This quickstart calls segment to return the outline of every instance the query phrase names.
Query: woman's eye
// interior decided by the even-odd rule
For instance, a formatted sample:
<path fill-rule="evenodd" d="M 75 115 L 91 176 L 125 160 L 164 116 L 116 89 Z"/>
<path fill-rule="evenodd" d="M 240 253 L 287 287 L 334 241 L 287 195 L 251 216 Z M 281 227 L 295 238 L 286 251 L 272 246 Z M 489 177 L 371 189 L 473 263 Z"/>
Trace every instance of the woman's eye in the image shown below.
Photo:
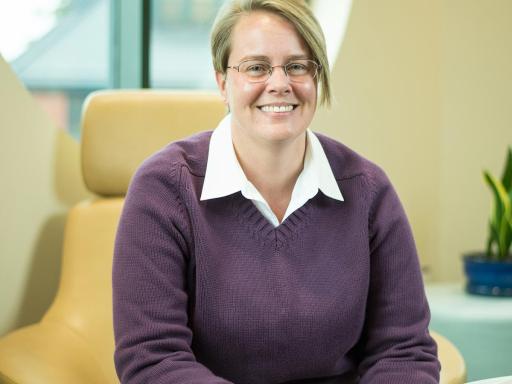
<path fill-rule="evenodd" d="M 307 66 L 303 64 L 299 63 L 289 63 L 287 67 L 288 72 L 297 73 L 303 72 L 307 72 Z"/>
<path fill-rule="evenodd" d="M 264 65 L 258 64 L 256 65 L 252 65 L 248 67 L 247 71 L 253 72 L 255 73 L 264 72 L 266 71 L 266 67 Z"/>

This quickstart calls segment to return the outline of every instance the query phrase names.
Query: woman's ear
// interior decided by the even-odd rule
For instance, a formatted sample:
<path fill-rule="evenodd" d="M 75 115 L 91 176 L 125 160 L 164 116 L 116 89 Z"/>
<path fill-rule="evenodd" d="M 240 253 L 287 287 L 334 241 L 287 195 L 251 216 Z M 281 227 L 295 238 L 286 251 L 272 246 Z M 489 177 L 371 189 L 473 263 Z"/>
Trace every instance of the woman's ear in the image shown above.
<path fill-rule="evenodd" d="M 217 72 L 215 73 L 217 85 L 226 105 L 228 105 L 227 93 L 226 88 L 226 77 L 225 73 Z"/>

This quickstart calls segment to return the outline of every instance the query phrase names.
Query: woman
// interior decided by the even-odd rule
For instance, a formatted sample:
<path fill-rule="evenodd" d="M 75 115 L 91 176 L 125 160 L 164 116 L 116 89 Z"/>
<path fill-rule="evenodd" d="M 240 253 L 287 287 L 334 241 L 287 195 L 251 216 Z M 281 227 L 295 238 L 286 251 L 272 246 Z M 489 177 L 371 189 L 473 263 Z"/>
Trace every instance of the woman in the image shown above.
<path fill-rule="evenodd" d="M 318 23 L 302 0 L 232 0 L 220 11 L 212 31 L 212 50 L 217 83 L 230 112 L 215 130 L 173 143 L 146 161 L 136 174 L 129 189 L 116 240 L 113 277 L 116 347 L 115 364 L 122 383 L 266 384 L 281 383 L 437 383 L 439 371 L 435 344 L 428 333 L 429 314 L 411 230 L 395 191 L 381 169 L 334 140 L 307 130 L 317 107 L 317 88 L 321 86 L 320 102 L 330 102 L 329 73 L 323 36 Z"/>

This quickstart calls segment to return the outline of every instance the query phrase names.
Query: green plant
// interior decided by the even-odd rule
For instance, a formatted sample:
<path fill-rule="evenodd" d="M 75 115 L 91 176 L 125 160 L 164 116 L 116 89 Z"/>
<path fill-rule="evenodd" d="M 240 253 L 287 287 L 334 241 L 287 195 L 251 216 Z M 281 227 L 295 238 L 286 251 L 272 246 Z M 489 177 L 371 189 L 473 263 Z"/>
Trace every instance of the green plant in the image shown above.
<path fill-rule="evenodd" d="M 487 258 L 501 261 L 512 258 L 511 245 L 512 247 L 512 147 L 509 147 L 504 171 L 501 180 L 499 180 L 493 176 L 487 171 L 483 172 L 484 178 L 486 182 L 492 190 L 494 197 L 494 202 L 489 224 L 489 235 L 487 245 Z"/>

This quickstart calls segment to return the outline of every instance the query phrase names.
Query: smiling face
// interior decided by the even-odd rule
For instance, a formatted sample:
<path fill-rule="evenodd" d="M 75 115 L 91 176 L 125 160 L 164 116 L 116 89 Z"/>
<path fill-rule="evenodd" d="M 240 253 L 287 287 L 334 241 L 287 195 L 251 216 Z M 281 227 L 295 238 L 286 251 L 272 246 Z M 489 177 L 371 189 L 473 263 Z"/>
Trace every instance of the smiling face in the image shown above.
<path fill-rule="evenodd" d="M 218 86 L 229 106 L 232 116 L 232 124 L 233 138 L 241 137 L 254 143 L 265 144 L 290 141 L 303 137 L 316 109 L 317 95 L 316 81 L 312 77 L 300 83 L 290 81 L 281 67 L 276 67 L 267 82 L 251 83 L 235 69 L 228 69 L 226 74 L 216 73 Z M 290 22 L 275 14 L 263 11 L 255 11 L 241 17 L 233 30 L 231 38 L 231 53 L 228 60 L 228 66 L 237 66 L 240 62 L 251 59 L 265 60 L 274 66 L 286 65 L 292 59 L 310 59 L 309 51 L 303 40 Z"/>

